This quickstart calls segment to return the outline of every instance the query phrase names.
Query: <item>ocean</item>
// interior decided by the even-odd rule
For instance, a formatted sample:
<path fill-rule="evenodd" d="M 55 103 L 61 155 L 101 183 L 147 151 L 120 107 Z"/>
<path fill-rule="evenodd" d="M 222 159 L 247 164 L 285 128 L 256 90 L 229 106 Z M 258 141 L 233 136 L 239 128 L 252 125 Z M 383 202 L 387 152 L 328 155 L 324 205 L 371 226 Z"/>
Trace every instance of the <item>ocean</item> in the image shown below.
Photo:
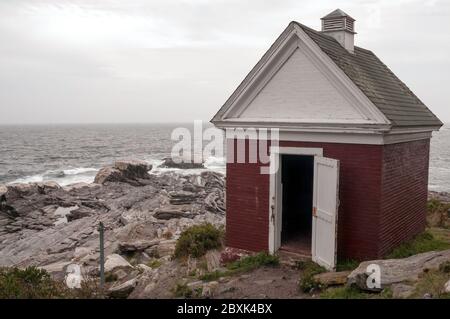
<path fill-rule="evenodd" d="M 0 126 L 0 183 L 25 182 L 39 182 L 53 180 L 62 185 L 66 185 L 78 182 L 92 182 L 99 168 L 111 164 L 115 159 L 134 158 L 145 160 L 156 167 L 161 163 L 163 158 L 170 156 L 171 150 L 176 141 L 171 140 L 171 132 L 178 127 L 186 127 L 192 132 L 192 124 L 88 124 L 84 125 L 32 125 L 16 126 L 12 125 Z M 429 189 L 439 191 L 450 191 L 450 125 L 445 125 L 438 133 L 434 133 L 431 144 Z M 223 157 L 212 156 L 206 159 L 205 168 L 225 173 L 225 161 Z"/>

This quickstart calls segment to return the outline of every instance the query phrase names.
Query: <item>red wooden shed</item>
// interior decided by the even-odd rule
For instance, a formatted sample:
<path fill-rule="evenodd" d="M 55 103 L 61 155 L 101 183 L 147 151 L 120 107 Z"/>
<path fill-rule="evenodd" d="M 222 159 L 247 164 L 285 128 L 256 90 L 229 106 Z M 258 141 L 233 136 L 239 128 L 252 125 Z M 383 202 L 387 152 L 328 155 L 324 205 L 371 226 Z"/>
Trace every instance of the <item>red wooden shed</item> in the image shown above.
<path fill-rule="evenodd" d="M 244 164 L 236 161 L 237 146 L 243 139 L 248 151 L 252 137 L 227 136 L 227 158 L 226 239 L 227 246 L 254 251 L 276 251 L 280 249 L 311 255 L 314 260 L 330 269 L 334 269 L 337 258 L 364 259 L 381 257 L 398 245 L 424 230 L 426 214 L 430 139 L 433 131 L 438 130 L 442 123 L 372 52 L 354 45 L 354 19 L 339 9 L 322 18 L 322 31 L 316 31 L 296 22 L 291 22 L 222 107 L 212 120 L 215 126 L 223 129 L 254 128 L 258 131 L 275 128 L 279 130 L 279 143 L 275 146 L 268 140 L 269 164 L 260 160 L 250 161 L 248 153 Z M 278 168 L 270 174 L 260 173 L 263 166 Z"/>

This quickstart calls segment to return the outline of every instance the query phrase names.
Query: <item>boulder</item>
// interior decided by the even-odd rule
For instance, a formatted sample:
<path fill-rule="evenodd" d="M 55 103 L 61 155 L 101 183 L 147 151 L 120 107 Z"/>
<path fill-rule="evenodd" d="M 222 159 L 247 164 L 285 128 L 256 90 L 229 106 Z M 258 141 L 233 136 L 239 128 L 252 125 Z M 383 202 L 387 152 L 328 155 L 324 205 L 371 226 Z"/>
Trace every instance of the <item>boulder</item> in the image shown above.
<path fill-rule="evenodd" d="M 356 286 L 363 290 L 374 291 L 380 291 L 386 287 L 393 285 L 391 284 L 413 282 L 418 280 L 420 274 L 428 270 L 438 269 L 440 264 L 450 259 L 450 249 L 448 250 L 436 252 L 436 251 L 427 252 L 415 255 L 407 258 L 399 259 L 376 260 L 363 262 L 348 276 L 347 285 L 352 286 Z M 369 275 L 367 271 L 368 266 L 372 264 L 378 265 L 380 269 L 381 288 L 368 288 L 366 282 Z"/>
<path fill-rule="evenodd" d="M 120 242 L 119 245 L 119 250 L 124 253 L 127 252 L 143 251 L 148 248 L 156 245 L 159 244 L 160 240 L 156 239 L 157 240 L 144 240 L 128 241 Z"/>
<path fill-rule="evenodd" d="M 152 170 L 152 165 L 150 165 L 146 162 L 141 160 L 137 160 L 133 159 L 134 160 L 119 160 L 114 163 L 114 168 L 119 170 L 126 178 L 131 179 L 140 179 L 140 178 L 144 179 L 149 177 L 148 171 Z"/>
<path fill-rule="evenodd" d="M 168 256 L 172 256 L 175 250 L 176 242 L 176 240 L 163 240 L 157 245 L 151 247 L 145 250 L 145 252 L 151 256 L 153 256 L 159 258 Z"/>
<path fill-rule="evenodd" d="M 103 184 L 107 182 L 119 182 L 123 180 L 123 176 L 119 170 L 113 167 L 108 166 L 100 169 L 98 173 L 96 175 L 94 179 L 94 183 L 101 184 Z"/>
<path fill-rule="evenodd" d="M 106 257 L 105 265 L 105 273 L 114 271 L 118 269 L 129 269 L 129 270 L 133 269 L 133 266 L 125 259 L 121 256 L 117 254 L 113 254 Z"/>
<path fill-rule="evenodd" d="M 203 163 L 196 163 L 192 160 L 188 159 L 187 160 L 180 158 L 174 158 L 176 159 L 168 158 L 164 158 L 162 164 L 158 167 L 164 168 L 168 168 L 189 169 L 200 169 L 204 168 L 204 167 Z"/>
<path fill-rule="evenodd" d="M 115 162 L 114 166 L 107 166 L 100 169 L 95 178 L 93 183 L 102 184 L 109 182 L 124 182 L 128 183 L 142 179 L 148 179 L 149 177 L 148 171 L 152 169 L 152 166 L 147 163 L 143 161 L 137 160 L 121 160 Z"/>
<path fill-rule="evenodd" d="M 350 274 L 352 272 L 348 271 L 342 271 L 340 272 L 331 272 L 321 273 L 314 276 L 314 280 L 321 284 L 326 286 L 343 285 L 347 282 L 347 278 Z"/>
<path fill-rule="evenodd" d="M 112 298 L 127 298 L 132 291 L 133 291 L 137 284 L 137 280 L 138 279 L 134 278 L 123 283 L 114 285 L 108 289 L 108 295 Z"/>
<path fill-rule="evenodd" d="M 62 188 L 57 182 L 53 181 L 47 181 L 43 182 L 40 182 L 36 183 L 36 187 L 37 186 L 39 191 L 44 193 L 50 190 L 56 190 Z"/>

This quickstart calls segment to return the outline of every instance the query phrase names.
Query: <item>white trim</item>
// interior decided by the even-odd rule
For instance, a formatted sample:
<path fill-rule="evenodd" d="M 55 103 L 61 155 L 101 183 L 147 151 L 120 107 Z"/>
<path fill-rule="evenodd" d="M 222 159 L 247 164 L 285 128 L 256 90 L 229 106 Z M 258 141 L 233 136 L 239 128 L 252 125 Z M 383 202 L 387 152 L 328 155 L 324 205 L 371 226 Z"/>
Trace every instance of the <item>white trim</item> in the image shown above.
<path fill-rule="evenodd" d="M 278 212 L 278 201 L 280 200 L 280 196 L 276 196 L 277 190 L 277 181 L 281 173 L 279 169 L 275 171 L 275 167 L 279 167 L 280 155 L 286 154 L 293 155 L 316 156 L 323 156 L 323 148 L 287 147 L 270 146 L 270 172 L 276 172 L 270 175 L 269 198 L 269 228 L 268 245 L 270 253 L 275 253 L 278 248 L 275 243 L 276 239 L 275 235 L 277 232 L 281 232 L 281 229 L 276 229 L 276 222 L 281 216 L 281 212 Z M 278 185 L 279 188 L 282 185 Z"/>
<path fill-rule="evenodd" d="M 361 130 L 360 132 L 312 132 L 280 131 L 279 134 L 279 141 L 311 142 L 322 143 L 356 144 L 377 145 L 385 145 L 406 142 L 426 139 L 430 139 L 432 136 L 432 131 L 406 132 L 406 131 L 399 133 L 385 133 L 377 132 L 370 133 Z M 247 139 L 255 139 L 251 136 L 246 136 Z M 270 131 L 268 133 L 270 137 Z"/>

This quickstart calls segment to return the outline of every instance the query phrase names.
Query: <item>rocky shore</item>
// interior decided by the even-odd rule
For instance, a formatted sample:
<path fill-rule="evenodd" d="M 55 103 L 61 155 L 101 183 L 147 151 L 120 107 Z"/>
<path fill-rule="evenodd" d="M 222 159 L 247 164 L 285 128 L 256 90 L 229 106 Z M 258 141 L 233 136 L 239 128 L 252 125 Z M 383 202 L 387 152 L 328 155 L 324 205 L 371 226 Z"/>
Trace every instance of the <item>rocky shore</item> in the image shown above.
<path fill-rule="evenodd" d="M 166 286 L 153 293 L 148 284 L 158 285 L 157 277 L 170 277 L 179 270 L 170 258 L 175 248 L 176 241 L 182 231 L 190 226 L 207 222 L 219 227 L 225 224 L 225 179 L 222 174 L 210 171 L 194 174 L 169 172 L 151 174 L 152 167 L 139 160 L 116 161 L 112 166 L 102 168 L 91 185 L 83 183 L 62 187 L 54 182 L 0 185 L 0 266 L 40 266 L 57 277 L 64 278 L 67 266 L 74 263 L 81 266 L 85 276 L 98 276 L 99 254 L 99 234 L 97 228 L 101 221 L 105 226 L 105 240 L 106 270 L 114 275 L 114 283 L 111 287 L 111 293 L 131 292 L 130 287 L 140 286 L 140 297 L 163 296 L 166 289 L 169 295 L 171 290 Z M 161 265 L 158 269 L 149 267 L 149 263 Z M 170 163 L 166 161 L 163 165 L 167 168 Z M 162 280 L 164 285 L 169 284 L 167 280 Z"/>

